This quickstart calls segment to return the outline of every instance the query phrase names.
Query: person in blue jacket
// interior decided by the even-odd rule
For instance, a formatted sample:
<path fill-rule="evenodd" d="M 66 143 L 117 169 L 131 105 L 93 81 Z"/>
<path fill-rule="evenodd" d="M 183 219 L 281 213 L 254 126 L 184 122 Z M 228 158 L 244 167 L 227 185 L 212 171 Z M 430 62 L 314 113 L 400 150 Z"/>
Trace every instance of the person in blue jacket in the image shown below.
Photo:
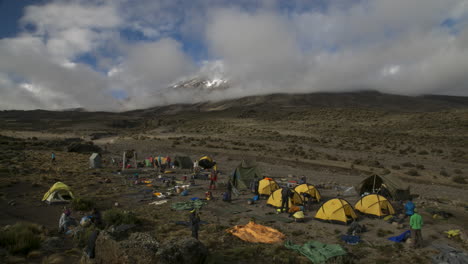
<path fill-rule="evenodd" d="M 415 206 L 413 202 L 412 203 L 412 198 L 410 197 L 408 201 L 405 205 L 404 208 L 405 206 L 405 215 L 406 217 L 411 216 L 414 214 Z"/>

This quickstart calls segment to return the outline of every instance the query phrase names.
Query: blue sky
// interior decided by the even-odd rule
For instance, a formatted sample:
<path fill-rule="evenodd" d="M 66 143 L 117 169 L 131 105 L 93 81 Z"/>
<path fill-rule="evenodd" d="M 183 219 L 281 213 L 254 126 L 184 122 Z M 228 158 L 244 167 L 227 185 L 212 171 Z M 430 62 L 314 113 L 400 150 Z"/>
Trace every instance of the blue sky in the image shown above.
<path fill-rule="evenodd" d="M 363 87 L 385 92 L 409 95 L 430 94 L 467 95 L 468 79 L 466 72 L 468 65 L 468 4 L 466 0 L 389 0 L 361 1 L 319 0 L 315 1 L 297 0 L 240 0 L 235 2 L 226 0 L 121 0 L 117 1 L 85 0 L 0 0 L 0 109 L 56 109 L 78 107 L 100 110 L 122 110 L 174 103 L 188 103 L 281 92 L 296 93 L 326 91 L 336 92 L 349 91 Z M 169 89 L 173 84 L 195 76 L 230 80 L 230 88 L 222 91 L 210 90 L 203 91 Z"/>

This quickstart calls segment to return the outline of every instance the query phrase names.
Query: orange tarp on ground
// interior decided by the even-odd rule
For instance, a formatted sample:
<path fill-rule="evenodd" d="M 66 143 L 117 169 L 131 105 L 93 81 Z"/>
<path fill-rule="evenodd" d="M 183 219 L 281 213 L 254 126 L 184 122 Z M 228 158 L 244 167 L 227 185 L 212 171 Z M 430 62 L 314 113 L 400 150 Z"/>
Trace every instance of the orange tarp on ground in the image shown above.
<path fill-rule="evenodd" d="M 253 223 L 255 222 L 250 222 L 246 225 L 238 225 L 231 228 L 226 231 L 236 236 L 245 241 L 255 243 L 274 243 L 281 242 L 285 239 L 285 235 L 276 229 Z"/>

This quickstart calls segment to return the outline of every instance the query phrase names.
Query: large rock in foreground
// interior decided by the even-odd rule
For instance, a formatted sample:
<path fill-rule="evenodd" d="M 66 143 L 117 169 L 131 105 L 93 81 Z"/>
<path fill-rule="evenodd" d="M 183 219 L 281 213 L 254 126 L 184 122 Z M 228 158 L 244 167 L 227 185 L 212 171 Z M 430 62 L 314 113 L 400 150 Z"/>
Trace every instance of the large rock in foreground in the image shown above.
<path fill-rule="evenodd" d="M 176 264 L 180 263 L 191 264 L 200 264 L 204 262 L 208 254 L 207 248 L 199 241 L 195 239 L 190 237 L 191 238 L 176 239 L 169 241 L 160 247 L 156 255 L 157 257 L 157 263 L 166 264 Z"/>
<path fill-rule="evenodd" d="M 94 263 L 98 263 L 103 264 L 107 263 L 122 264 L 128 264 L 139 263 L 143 264 L 150 263 L 158 263 L 156 260 L 156 252 L 158 251 L 159 243 L 153 237 L 146 233 L 132 233 L 127 239 L 120 241 L 115 240 L 111 235 L 106 232 L 102 232 L 97 238 L 96 242 Z"/>

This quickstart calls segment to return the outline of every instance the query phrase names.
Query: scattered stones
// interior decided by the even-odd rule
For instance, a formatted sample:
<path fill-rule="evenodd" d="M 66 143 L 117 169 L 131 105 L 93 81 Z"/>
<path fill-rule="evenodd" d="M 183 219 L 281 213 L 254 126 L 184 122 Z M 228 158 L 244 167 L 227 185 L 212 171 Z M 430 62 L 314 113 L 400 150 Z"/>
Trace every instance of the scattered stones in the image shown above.
<path fill-rule="evenodd" d="M 157 254 L 157 263 L 166 264 L 191 263 L 202 263 L 206 258 L 208 254 L 207 248 L 199 241 L 195 239 L 190 237 L 190 238 L 179 239 L 175 239 L 168 242 L 163 245 L 159 250 Z"/>
<path fill-rule="evenodd" d="M 62 247 L 64 242 L 60 237 L 47 237 L 41 244 L 41 249 L 45 251 L 51 252 L 56 250 Z"/>
<path fill-rule="evenodd" d="M 140 263 L 144 264 L 155 263 L 161 263 L 156 261 L 156 253 L 159 247 L 159 243 L 150 235 L 146 233 L 132 233 L 127 239 L 121 240 L 115 240 L 108 232 L 101 232 L 96 240 L 95 255 L 94 263 L 110 263 L 121 264 Z"/>
<path fill-rule="evenodd" d="M 42 257 L 42 252 L 37 250 L 36 250 L 29 252 L 27 256 L 28 259 L 38 259 Z"/>

